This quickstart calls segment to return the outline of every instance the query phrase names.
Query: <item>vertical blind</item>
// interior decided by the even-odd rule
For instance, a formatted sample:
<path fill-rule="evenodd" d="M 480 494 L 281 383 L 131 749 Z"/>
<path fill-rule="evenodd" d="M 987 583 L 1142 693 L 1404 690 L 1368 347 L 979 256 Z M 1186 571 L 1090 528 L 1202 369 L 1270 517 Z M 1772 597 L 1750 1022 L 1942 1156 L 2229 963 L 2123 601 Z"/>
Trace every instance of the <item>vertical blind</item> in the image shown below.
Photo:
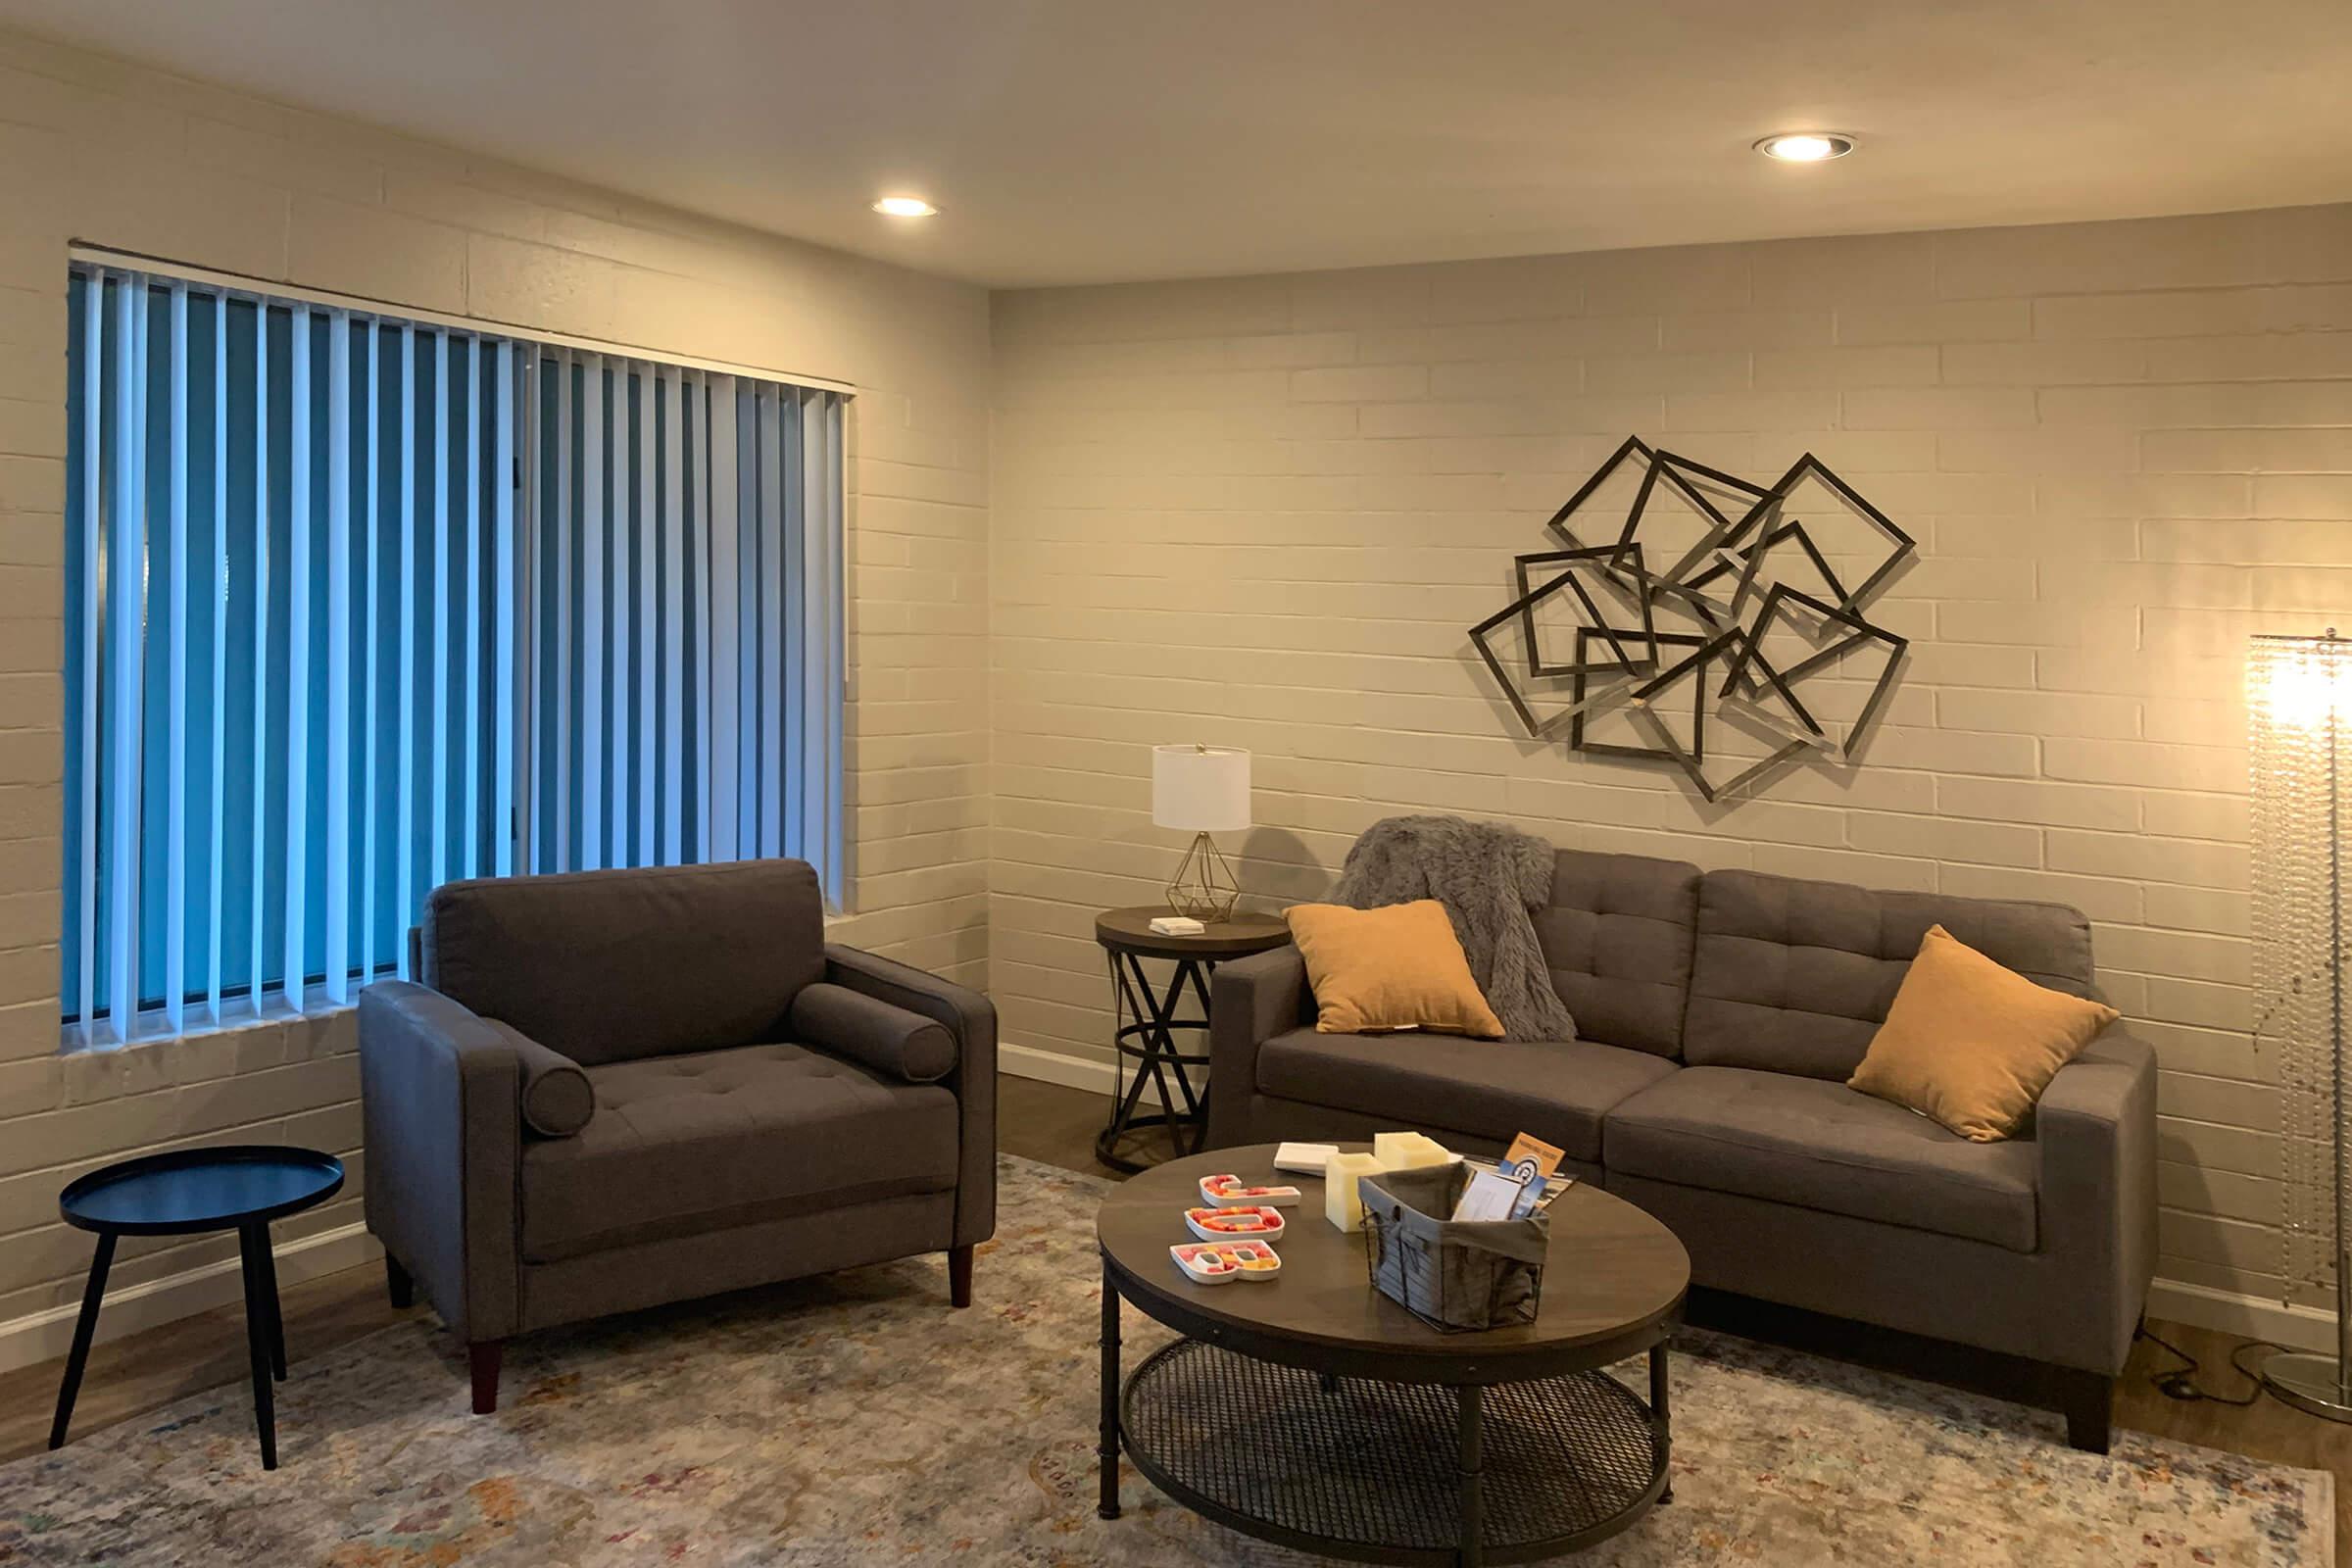
<path fill-rule="evenodd" d="M 353 997 L 356 986 L 407 964 L 406 933 L 431 887 L 457 877 L 793 854 L 814 862 L 836 902 L 843 872 L 841 795 L 843 399 L 836 393 L 620 359 L 77 263 L 71 289 L 65 678 L 66 788 L 61 1013 L 106 1041 Z"/>

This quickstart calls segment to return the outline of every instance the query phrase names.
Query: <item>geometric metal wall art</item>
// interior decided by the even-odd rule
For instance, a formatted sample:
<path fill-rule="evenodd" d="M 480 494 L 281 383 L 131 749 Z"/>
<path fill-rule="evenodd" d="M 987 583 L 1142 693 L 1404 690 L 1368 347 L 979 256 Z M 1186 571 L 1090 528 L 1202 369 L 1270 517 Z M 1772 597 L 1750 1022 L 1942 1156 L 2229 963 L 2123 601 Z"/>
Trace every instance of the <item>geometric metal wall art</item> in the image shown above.
<path fill-rule="evenodd" d="M 1629 437 L 1546 522 L 1556 546 L 1514 557 L 1515 598 L 1467 633 L 1526 734 L 1589 755 L 1671 762 L 1708 803 L 1744 793 L 1801 761 L 1854 761 L 1900 675 L 1907 640 L 1868 618 L 1869 606 L 1917 547 L 1912 537 L 1809 452 L 1767 487 Z M 1791 510 L 1816 492 L 1829 506 L 1800 518 Z M 1827 542 L 1832 525 L 1852 538 Z M 1603 500 L 1612 486 L 1631 500 Z"/>

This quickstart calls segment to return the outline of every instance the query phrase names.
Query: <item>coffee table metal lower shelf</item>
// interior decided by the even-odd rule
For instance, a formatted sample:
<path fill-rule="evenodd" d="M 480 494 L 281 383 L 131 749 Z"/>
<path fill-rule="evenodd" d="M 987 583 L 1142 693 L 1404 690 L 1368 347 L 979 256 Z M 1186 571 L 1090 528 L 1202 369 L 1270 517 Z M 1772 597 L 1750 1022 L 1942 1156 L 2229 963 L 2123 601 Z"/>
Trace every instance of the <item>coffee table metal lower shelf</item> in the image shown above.
<path fill-rule="evenodd" d="M 1473 1390 L 1334 1377 L 1260 1360 L 1189 1339 L 1155 1350 L 1129 1376 L 1120 1396 L 1119 1440 L 1131 1463 L 1160 1491 L 1207 1517 L 1250 1536 L 1323 1555 L 1366 1562 L 1420 1565 L 1528 1561 L 1578 1549 L 1626 1528 L 1661 1498 L 1668 1482 L 1667 1452 L 1648 1403 L 1601 1370 Z"/>

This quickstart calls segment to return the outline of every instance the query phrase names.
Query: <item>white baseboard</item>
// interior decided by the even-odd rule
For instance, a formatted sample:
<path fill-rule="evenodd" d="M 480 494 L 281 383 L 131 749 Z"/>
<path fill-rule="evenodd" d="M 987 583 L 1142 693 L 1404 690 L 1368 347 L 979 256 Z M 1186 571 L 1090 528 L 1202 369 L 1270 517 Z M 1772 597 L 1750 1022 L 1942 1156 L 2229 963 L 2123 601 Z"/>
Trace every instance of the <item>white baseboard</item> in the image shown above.
<path fill-rule="evenodd" d="M 1109 1062 L 1078 1057 L 1037 1048 L 1000 1041 L 998 1050 L 1000 1073 L 1108 1095 L 1114 1091 L 1115 1073 Z"/>
<path fill-rule="evenodd" d="M 94 1337 L 99 1344 L 240 1300 L 242 1293 L 239 1263 L 232 1258 L 155 1280 L 107 1291 Z M 381 1255 L 381 1249 L 358 1222 L 278 1245 L 274 1256 L 280 1288 L 364 1264 Z M 79 1299 L 0 1323 L 0 1371 L 12 1370 L 64 1356 L 70 1350 Z"/>
<path fill-rule="evenodd" d="M 2179 1322 L 2245 1339 L 2268 1341 L 2302 1350 L 2332 1351 L 2338 1347 L 2335 1314 L 2310 1307 L 2285 1305 L 2273 1298 L 2257 1298 L 2161 1278 L 2152 1283 L 2146 1311 L 2150 1318 Z"/>

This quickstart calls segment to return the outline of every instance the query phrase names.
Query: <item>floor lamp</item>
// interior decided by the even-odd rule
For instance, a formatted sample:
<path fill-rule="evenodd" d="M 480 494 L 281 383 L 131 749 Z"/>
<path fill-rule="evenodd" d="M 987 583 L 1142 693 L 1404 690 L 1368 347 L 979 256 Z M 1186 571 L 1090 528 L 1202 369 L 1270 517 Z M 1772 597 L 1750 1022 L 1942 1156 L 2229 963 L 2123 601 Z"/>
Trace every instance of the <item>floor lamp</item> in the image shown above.
<path fill-rule="evenodd" d="M 2343 842 L 2345 789 L 2352 784 L 2352 643 L 2328 628 L 2325 635 L 2254 637 L 2247 662 L 2253 815 L 2256 1039 L 2280 1046 L 2284 1173 L 2283 1291 L 2334 1289 L 2338 1342 L 2336 1351 L 2276 1353 L 2261 1367 L 2264 1382 L 2278 1397 L 2298 1408 L 2337 1421 L 2352 1422 L 2352 1226 L 2348 1226 L 2346 1058 Z"/>

